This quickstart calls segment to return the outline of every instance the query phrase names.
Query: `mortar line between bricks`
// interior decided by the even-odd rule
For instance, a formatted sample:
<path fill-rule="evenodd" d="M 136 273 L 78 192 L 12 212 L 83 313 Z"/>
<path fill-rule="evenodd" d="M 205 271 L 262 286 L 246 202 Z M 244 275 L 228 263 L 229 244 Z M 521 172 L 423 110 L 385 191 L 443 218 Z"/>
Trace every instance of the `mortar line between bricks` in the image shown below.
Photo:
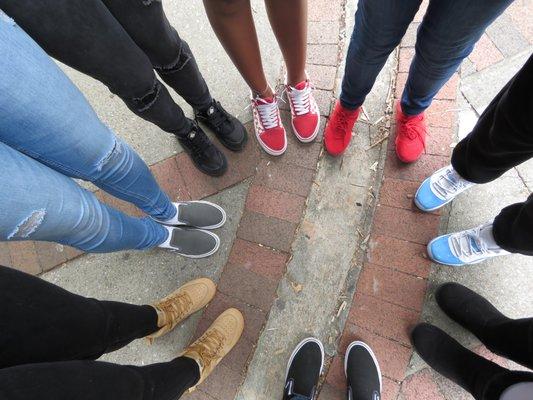
<path fill-rule="evenodd" d="M 418 275 L 393 267 L 387 265 L 383 265 L 383 263 L 372 261 L 373 262 L 368 262 L 368 263 L 384 268 L 400 273 L 404 275 L 420 279 L 426 281 L 428 281 L 428 279 L 429 278 Z M 385 235 L 380 235 L 383 236 L 387 236 Z M 413 242 L 408 242 L 411 243 Z"/>
<path fill-rule="evenodd" d="M 357 292 L 371 298 L 376 299 L 384 303 L 388 304 L 393 305 L 404 310 L 410 311 L 419 314 L 421 314 L 421 310 L 419 310 L 400 304 L 391 301 L 375 295 L 365 292 L 358 291 L 360 292 Z"/>

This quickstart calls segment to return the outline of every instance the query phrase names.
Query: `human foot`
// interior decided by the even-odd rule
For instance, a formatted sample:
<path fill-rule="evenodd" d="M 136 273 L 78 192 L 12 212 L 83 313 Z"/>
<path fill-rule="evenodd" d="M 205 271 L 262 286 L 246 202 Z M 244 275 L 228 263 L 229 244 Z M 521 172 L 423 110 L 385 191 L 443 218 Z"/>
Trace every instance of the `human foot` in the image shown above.
<path fill-rule="evenodd" d="M 396 153 L 401 162 L 410 163 L 417 161 L 424 151 L 427 132 L 424 113 L 412 116 L 403 113 L 400 102 L 397 103 L 396 122 L 396 137 L 395 141 L 396 149 Z"/>
<path fill-rule="evenodd" d="M 360 108 L 353 110 L 348 109 L 343 106 L 340 101 L 337 101 L 335 107 L 324 132 L 324 145 L 329 154 L 333 156 L 339 156 L 345 151 L 351 141 L 353 128 L 360 112 Z"/>

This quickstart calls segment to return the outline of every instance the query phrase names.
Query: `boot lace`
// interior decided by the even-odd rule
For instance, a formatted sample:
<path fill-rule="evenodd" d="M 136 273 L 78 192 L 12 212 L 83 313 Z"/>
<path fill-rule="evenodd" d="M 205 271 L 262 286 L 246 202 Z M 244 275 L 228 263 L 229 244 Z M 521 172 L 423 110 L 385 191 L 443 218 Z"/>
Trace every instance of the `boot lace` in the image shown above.
<path fill-rule="evenodd" d="M 257 112 L 262 125 L 265 130 L 271 129 L 279 126 L 279 111 L 277 98 L 273 103 L 269 103 L 260 98 L 256 98 L 255 101 Z"/>
<path fill-rule="evenodd" d="M 194 155 L 198 156 L 203 154 L 207 148 L 208 148 L 212 145 L 208 137 L 201 131 L 196 126 L 187 136 L 188 141 L 190 145 L 190 149 Z"/>
<path fill-rule="evenodd" d="M 226 123 L 231 123 L 230 116 L 228 112 L 223 109 L 219 101 L 214 101 L 212 106 L 211 106 L 206 114 L 208 118 L 212 125 L 216 127 L 220 127 Z"/>
<path fill-rule="evenodd" d="M 211 364 L 221 358 L 220 352 L 224 345 L 226 337 L 216 329 L 211 329 L 213 330 L 207 332 L 196 342 L 189 348 L 189 352 L 190 351 L 196 352 L 199 356 L 202 362 L 204 368 L 208 368 Z"/>
<path fill-rule="evenodd" d="M 295 114 L 299 116 L 307 114 L 311 112 L 311 94 L 312 88 L 309 84 L 308 86 L 301 90 L 299 90 L 293 87 L 289 87 L 287 91 L 288 94 L 292 103 Z"/>
<path fill-rule="evenodd" d="M 180 293 L 176 296 L 163 300 L 155 306 L 158 310 L 164 313 L 166 320 L 166 325 L 169 325 L 171 329 L 175 327 L 180 320 L 189 312 L 193 305 L 193 301 L 187 293 Z"/>
<path fill-rule="evenodd" d="M 335 120 L 336 122 L 336 129 L 333 130 L 335 137 L 339 139 L 343 139 L 345 136 L 346 132 L 352 123 L 353 117 L 351 117 L 348 113 L 342 112 L 341 113 L 340 112 Z"/>
<path fill-rule="evenodd" d="M 410 139 L 413 140 L 419 138 L 423 141 L 424 133 L 424 129 L 419 122 L 417 118 L 405 118 L 402 125 L 403 125 L 402 133 Z"/>

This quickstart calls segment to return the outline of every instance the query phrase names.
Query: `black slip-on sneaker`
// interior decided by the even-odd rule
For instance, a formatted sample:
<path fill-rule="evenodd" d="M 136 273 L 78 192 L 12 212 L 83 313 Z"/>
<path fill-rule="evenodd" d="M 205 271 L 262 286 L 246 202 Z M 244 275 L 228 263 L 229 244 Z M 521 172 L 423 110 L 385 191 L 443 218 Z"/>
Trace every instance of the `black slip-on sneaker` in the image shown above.
<path fill-rule="evenodd" d="M 162 224 L 172 226 L 189 226 L 204 229 L 217 229 L 224 225 L 226 221 L 226 213 L 219 205 L 206 201 L 187 201 L 185 202 L 174 202 L 177 212 L 173 218 L 164 221 L 160 220 L 156 220 Z"/>
<path fill-rule="evenodd" d="M 218 236 L 210 231 L 192 228 L 170 227 L 166 226 L 169 233 L 168 239 L 157 247 L 172 250 L 185 257 L 192 258 L 203 258 L 213 255 L 218 249 L 220 245 L 220 240 Z"/>
<path fill-rule="evenodd" d="M 212 143 L 203 130 L 199 127 L 197 123 L 193 122 L 192 130 L 185 136 L 177 136 L 178 140 L 186 152 L 191 158 L 195 166 L 204 173 L 211 176 L 222 176 L 227 170 L 227 161 L 225 155 Z"/>
<path fill-rule="evenodd" d="M 317 388 L 320 376 L 322 373 L 324 361 L 324 351 L 322 343 L 318 339 L 310 337 L 304 340 L 297 345 L 290 358 L 288 363 L 285 383 L 283 400 L 315 400 L 317 393 Z"/>
<path fill-rule="evenodd" d="M 227 112 L 218 101 L 214 100 L 208 110 L 202 111 L 195 110 L 195 117 L 196 121 L 203 123 L 214 133 L 224 146 L 233 151 L 242 151 L 247 143 L 248 137 L 247 131 L 243 125 L 238 119 Z"/>
<path fill-rule="evenodd" d="M 359 341 L 354 341 L 348 347 L 345 356 L 345 363 L 344 367 L 347 380 L 348 400 L 381 400 L 382 382 L 381 371 L 376 357 L 370 347 L 366 344 Z"/>

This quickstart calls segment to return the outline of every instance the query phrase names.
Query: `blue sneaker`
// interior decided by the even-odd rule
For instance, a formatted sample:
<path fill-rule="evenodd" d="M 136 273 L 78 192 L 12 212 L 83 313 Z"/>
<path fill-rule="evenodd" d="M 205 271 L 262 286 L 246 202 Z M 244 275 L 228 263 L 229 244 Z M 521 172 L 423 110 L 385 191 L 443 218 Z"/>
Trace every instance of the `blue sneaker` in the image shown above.
<path fill-rule="evenodd" d="M 511 254 L 498 246 L 495 242 L 492 233 L 492 222 L 472 229 L 440 236 L 434 239 L 428 244 L 427 249 L 429 257 L 434 261 L 441 264 L 453 266 L 462 266 L 468 264 L 475 264 L 496 256 Z"/>
<path fill-rule="evenodd" d="M 437 171 L 423 182 L 417 191 L 414 200 L 417 207 L 421 210 L 427 212 L 433 211 L 440 208 L 446 204 L 452 201 L 455 197 L 475 184 L 464 179 L 455 171 L 451 165 L 449 165 Z"/>

